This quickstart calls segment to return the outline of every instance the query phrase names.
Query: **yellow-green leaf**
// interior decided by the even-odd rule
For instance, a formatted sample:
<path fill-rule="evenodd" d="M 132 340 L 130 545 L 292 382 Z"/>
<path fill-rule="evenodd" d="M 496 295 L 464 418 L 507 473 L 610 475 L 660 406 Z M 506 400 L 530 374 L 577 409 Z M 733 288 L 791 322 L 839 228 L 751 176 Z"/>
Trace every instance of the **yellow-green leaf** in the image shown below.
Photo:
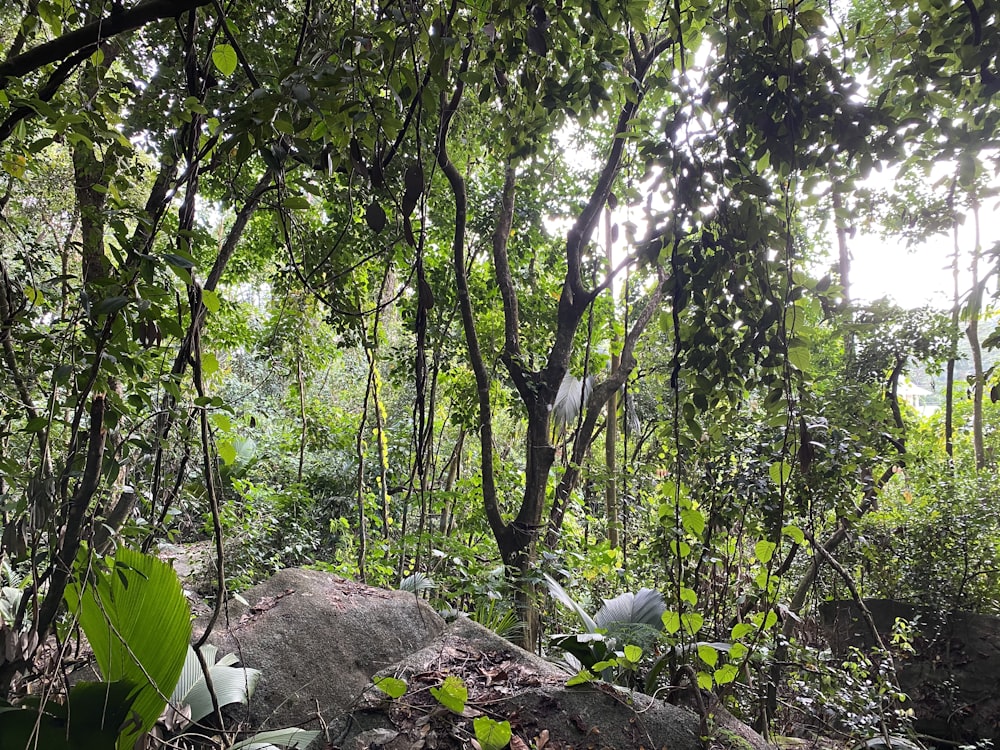
<path fill-rule="evenodd" d="M 765 540 L 761 540 L 756 543 L 755 548 L 755 556 L 764 564 L 768 563 L 772 558 L 777 546 L 775 543 Z"/>
<path fill-rule="evenodd" d="M 236 460 L 237 452 L 235 447 L 231 441 L 227 440 L 220 440 L 217 444 L 217 451 L 219 456 L 226 465 L 232 466 Z"/>
<path fill-rule="evenodd" d="M 737 667 L 731 664 L 726 664 L 715 671 L 714 676 L 715 681 L 719 686 L 733 682 L 736 678 L 738 674 Z"/>
<path fill-rule="evenodd" d="M 393 699 L 397 699 L 405 694 L 408 686 L 405 681 L 397 678 L 386 676 L 374 678 L 373 682 L 377 688 Z"/>
<path fill-rule="evenodd" d="M 212 57 L 213 62 L 222 75 L 227 77 L 233 74 L 238 64 L 238 57 L 234 48 L 228 44 L 220 44 L 213 50 Z"/>
<path fill-rule="evenodd" d="M 209 290 L 202 290 L 202 301 L 206 309 L 211 313 L 216 313 L 220 308 L 220 300 L 219 296 L 215 291 Z"/>

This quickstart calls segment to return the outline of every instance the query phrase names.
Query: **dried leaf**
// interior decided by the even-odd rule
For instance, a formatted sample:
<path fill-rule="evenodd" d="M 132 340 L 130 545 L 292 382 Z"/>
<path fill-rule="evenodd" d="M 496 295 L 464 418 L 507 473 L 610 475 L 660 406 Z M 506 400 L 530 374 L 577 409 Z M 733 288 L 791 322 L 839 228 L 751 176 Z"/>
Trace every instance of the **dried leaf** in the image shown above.
<path fill-rule="evenodd" d="M 386 224 L 387 220 L 385 212 L 377 201 L 373 200 L 369 205 L 366 210 L 365 218 L 369 228 L 377 234 L 383 230 Z"/>
<path fill-rule="evenodd" d="M 535 744 L 536 750 L 543 750 L 545 746 L 549 740 L 549 730 L 543 729 L 535 739 Z"/>
<path fill-rule="evenodd" d="M 540 56 L 545 57 L 548 51 L 547 42 L 543 31 L 536 27 L 532 27 L 527 30 L 526 37 L 526 42 L 529 49 L 536 54 Z"/>
<path fill-rule="evenodd" d="M 519 737 L 517 735 L 511 736 L 510 745 L 511 750 L 529 750 L 529 746 Z"/>
<path fill-rule="evenodd" d="M 402 212 L 404 216 L 410 216 L 415 208 L 424 188 L 424 178 L 423 171 L 419 163 L 415 163 L 407 167 L 404 177 L 404 194 L 402 200 Z"/>

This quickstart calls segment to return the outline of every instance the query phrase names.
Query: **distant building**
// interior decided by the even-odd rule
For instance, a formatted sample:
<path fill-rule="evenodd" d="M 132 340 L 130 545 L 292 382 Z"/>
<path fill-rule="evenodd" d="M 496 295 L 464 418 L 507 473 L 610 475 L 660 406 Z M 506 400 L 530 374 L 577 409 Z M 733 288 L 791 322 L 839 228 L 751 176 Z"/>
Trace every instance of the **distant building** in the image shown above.
<path fill-rule="evenodd" d="M 936 413 L 938 406 L 927 403 L 927 398 L 932 395 L 932 392 L 917 385 L 911 382 L 907 377 L 900 383 L 897 393 L 900 400 L 906 403 L 924 418 Z"/>

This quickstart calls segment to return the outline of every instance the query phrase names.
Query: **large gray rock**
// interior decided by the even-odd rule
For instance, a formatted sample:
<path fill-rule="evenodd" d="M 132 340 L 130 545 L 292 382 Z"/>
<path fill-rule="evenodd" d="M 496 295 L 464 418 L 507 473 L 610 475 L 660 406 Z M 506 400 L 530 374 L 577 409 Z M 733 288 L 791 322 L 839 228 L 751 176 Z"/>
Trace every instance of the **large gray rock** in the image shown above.
<path fill-rule="evenodd" d="M 373 686 L 347 722 L 340 722 L 341 733 L 333 737 L 334 746 L 350 750 L 367 750 L 371 747 L 398 750 L 420 747 L 444 749 L 470 748 L 475 717 L 485 715 L 499 721 L 509 721 L 516 739 L 510 747 L 542 747 L 553 750 L 668 748 L 672 750 L 702 750 L 699 718 L 689 711 L 643 695 L 601 683 L 566 689 L 568 674 L 552 664 L 512 644 L 474 622 L 463 618 L 449 625 L 441 638 L 380 674 L 407 681 L 406 695 L 392 701 Z M 466 714 L 460 717 L 442 708 L 429 691 L 451 675 L 461 677 L 469 693 Z"/>
<path fill-rule="evenodd" d="M 248 711 L 238 715 L 247 729 L 268 729 L 295 726 L 324 730 L 313 748 L 355 750 L 445 750 L 471 747 L 475 717 L 484 716 L 510 723 L 513 731 L 512 750 L 534 747 L 556 750 L 582 750 L 586 748 L 702 750 L 701 736 L 707 733 L 722 746 L 765 750 L 767 744 L 715 703 L 704 721 L 692 711 L 603 683 L 566 688 L 567 672 L 463 617 L 446 627 L 440 617 L 412 594 L 375 589 L 324 573 L 286 569 L 244 595 L 250 606 L 232 605 L 227 621 L 217 625 L 210 640 L 221 648 L 238 654 L 245 665 L 262 670 L 262 676 Z M 460 677 L 469 693 L 464 714 L 450 713 L 432 696 L 446 678 Z M 408 684 L 404 695 L 391 700 L 372 683 L 376 674 L 403 679 Z"/>
<path fill-rule="evenodd" d="M 865 602 L 883 642 L 889 645 L 897 617 L 915 624 L 914 654 L 897 654 L 895 661 L 900 686 L 907 695 L 915 716 L 914 727 L 918 732 L 944 740 L 949 745 L 971 744 L 984 739 L 1000 742 L 1000 682 L 996 679 L 1000 671 L 1000 618 L 965 612 L 947 612 L 940 609 L 890 600 L 866 600 Z M 850 646 L 870 649 L 875 646 L 875 640 L 857 604 L 852 601 L 824 602 L 820 608 L 823 624 L 835 653 L 845 654 Z"/>
<path fill-rule="evenodd" d="M 249 727 L 269 729 L 293 726 L 319 727 L 319 717 L 341 716 L 371 682 L 371 676 L 430 643 L 443 631 L 444 621 L 428 606 L 410 593 L 377 589 L 317 571 L 288 568 L 243 595 L 250 607 L 235 602 L 230 605 L 227 619 L 216 624 L 210 640 L 224 651 L 238 654 L 244 665 L 261 670 L 262 675 L 245 718 Z"/>

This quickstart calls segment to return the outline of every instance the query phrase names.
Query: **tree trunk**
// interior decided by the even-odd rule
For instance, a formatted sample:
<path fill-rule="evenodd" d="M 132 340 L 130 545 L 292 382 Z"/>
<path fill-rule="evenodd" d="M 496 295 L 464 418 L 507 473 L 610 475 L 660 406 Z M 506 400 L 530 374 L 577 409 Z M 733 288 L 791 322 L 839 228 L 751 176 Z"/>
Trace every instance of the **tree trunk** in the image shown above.
<path fill-rule="evenodd" d="M 620 545 L 619 531 L 620 525 L 618 509 L 618 500 L 616 466 L 616 453 L 618 433 L 618 424 L 617 419 L 618 403 L 617 390 L 612 392 L 608 400 L 606 411 L 605 457 L 606 463 L 605 499 L 607 526 L 607 536 L 611 549 L 617 549 Z M 611 213 L 609 209 L 605 215 L 605 231 L 606 255 L 609 271 L 613 266 L 611 222 Z M 614 377 L 620 367 L 620 359 L 616 351 L 617 342 L 612 325 L 611 342 L 610 377 Z M 609 291 L 612 296 L 612 309 L 614 310 L 614 291 L 613 286 Z"/>
<path fill-rule="evenodd" d="M 953 462 L 954 454 L 954 387 L 960 313 L 959 270 L 959 243 L 958 238 L 959 224 L 957 216 L 953 216 L 953 249 L 951 270 L 953 279 L 953 292 L 950 336 L 951 336 L 949 356 L 946 369 L 945 438 L 945 447 L 949 460 Z M 948 200 L 950 209 L 954 212 L 953 203 L 954 184 Z"/>
<path fill-rule="evenodd" d="M 983 422 L 983 403 L 985 378 L 978 327 L 981 310 L 983 290 L 979 275 L 979 264 L 981 253 L 978 201 L 973 198 L 972 209 L 974 221 L 974 245 L 971 263 L 972 287 L 969 304 L 969 321 L 966 332 L 970 345 L 973 363 L 973 441 L 976 471 L 981 471 L 986 465 Z"/>

